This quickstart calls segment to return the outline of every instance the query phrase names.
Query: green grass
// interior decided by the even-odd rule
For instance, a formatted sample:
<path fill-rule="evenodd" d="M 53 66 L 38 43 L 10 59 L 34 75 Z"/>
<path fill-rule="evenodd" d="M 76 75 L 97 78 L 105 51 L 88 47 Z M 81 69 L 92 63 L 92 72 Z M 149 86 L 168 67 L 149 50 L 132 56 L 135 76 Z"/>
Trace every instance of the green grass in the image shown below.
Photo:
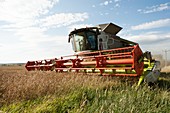
<path fill-rule="evenodd" d="M 74 112 L 83 113 L 81 112 L 88 113 L 86 112 L 93 113 L 104 112 L 109 113 L 107 112 L 122 113 L 152 113 L 150 112 L 157 113 L 168 113 L 170 110 L 170 94 L 168 91 L 160 90 L 159 88 L 151 89 L 147 87 L 149 86 L 143 86 L 137 90 L 130 86 L 121 85 L 123 86 L 115 87 L 113 86 L 102 88 L 97 89 L 85 87 L 74 90 L 67 94 L 59 96 L 54 95 L 56 94 L 37 98 L 32 100 L 23 101 L 11 104 L 1 107 L 1 110 L 7 112 L 15 113 L 26 112 L 33 112 L 37 113 L 42 112 L 40 113 L 47 112 L 59 112 L 57 113 L 69 112 L 76 113 Z"/>
<path fill-rule="evenodd" d="M 16 72 L 12 71 L 13 74 L 15 73 L 15 76 L 8 72 L 3 72 L 2 78 L 3 93 L 2 97 L 4 101 L 1 102 L 0 112 L 1 111 L 12 113 L 51 113 L 55 112 L 60 113 L 118 113 L 169 113 L 170 109 L 170 78 L 169 74 L 163 74 L 158 83 L 151 87 L 146 84 L 142 84 L 140 87 L 136 88 L 134 83 L 133 86 L 129 80 L 124 80 L 117 78 L 106 77 L 98 76 L 89 76 L 81 74 L 59 74 L 48 72 L 33 72 L 29 73 L 24 71 L 22 72 Z M 8 74 L 9 78 L 6 78 Z M 26 74 L 23 76 L 21 75 Z"/>

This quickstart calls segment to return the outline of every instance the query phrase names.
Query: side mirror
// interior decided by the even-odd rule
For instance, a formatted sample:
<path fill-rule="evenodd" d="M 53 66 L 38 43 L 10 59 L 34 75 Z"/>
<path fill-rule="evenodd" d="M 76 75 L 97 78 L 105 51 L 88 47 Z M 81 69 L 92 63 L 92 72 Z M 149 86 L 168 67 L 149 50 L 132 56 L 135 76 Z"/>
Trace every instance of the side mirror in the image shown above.
<path fill-rule="evenodd" d="M 68 42 L 69 44 L 70 42 L 70 41 L 72 37 L 73 36 L 69 35 Z"/>

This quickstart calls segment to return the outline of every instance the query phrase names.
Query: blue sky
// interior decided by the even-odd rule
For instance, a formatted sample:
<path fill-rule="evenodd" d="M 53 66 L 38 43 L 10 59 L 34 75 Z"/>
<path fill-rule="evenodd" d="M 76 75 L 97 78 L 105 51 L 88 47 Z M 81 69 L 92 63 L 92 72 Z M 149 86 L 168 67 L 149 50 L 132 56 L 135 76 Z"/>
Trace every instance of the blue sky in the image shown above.
<path fill-rule="evenodd" d="M 69 32 L 75 28 L 90 26 L 94 26 L 98 24 L 108 23 L 112 22 L 124 28 L 118 35 L 123 38 L 137 42 L 138 42 L 143 51 L 149 50 L 154 54 L 163 54 L 163 50 L 170 50 L 170 1 L 168 0 L 101 0 L 36 0 L 0 0 L 0 63 L 8 63 L 25 62 L 29 60 L 38 60 L 47 58 L 53 58 L 58 57 L 64 55 L 73 54 L 71 46 L 68 42 L 68 36 Z M 167 56 L 170 57 L 170 51 Z"/>

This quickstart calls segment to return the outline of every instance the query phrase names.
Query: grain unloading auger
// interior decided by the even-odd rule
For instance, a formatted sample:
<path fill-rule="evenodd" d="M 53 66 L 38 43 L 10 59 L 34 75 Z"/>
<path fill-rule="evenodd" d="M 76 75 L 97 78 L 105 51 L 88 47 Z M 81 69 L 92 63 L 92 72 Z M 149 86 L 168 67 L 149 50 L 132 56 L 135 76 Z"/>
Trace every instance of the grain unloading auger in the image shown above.
<path fill-rule="evenodd" d="M 144 80 L 149 83 L 154 83 L 153 82 L 157 81 L 160 74 L 160 65 L 159 61 L 157 61 L 153 60 L 150 52 L 147 52 L 143 53 L 138 44 L 134 42 L 127 40 L 123 39 L 116 35 L 122 28 L 112 23 L 108 23 L 110 24 L 101 24 L 96 27 L 90 27 L 86 28 L 76 29 L 69 34 L 69 38 L 68 41 L 71 42 L 73 50 L 75 51 L 75 55 L 63 56 L 59 58 L 41 60 L 33 61 L 28 61 L 25 66 L 28 71 L 33 71 L 38 70 L 47 71 L 51 70 L 51 71 L 55 70 L 57 72 L 75 72 L 96 73 L 100 73 L 100 75 L 119 76 L 128 76 L 139 77 L 139 79 L 138 86 Z"/>

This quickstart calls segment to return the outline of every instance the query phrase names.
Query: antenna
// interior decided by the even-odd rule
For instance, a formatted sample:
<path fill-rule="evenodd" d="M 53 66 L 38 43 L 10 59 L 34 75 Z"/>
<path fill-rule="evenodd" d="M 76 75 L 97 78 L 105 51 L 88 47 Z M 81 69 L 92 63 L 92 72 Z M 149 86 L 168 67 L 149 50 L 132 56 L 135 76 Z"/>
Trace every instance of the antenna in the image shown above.
<path fill-rule="evenodd" d="M 170 50 L 163 50 L 164 53 L 165 51 L 165 68 L 167 65 L 167 54 Z"/>

